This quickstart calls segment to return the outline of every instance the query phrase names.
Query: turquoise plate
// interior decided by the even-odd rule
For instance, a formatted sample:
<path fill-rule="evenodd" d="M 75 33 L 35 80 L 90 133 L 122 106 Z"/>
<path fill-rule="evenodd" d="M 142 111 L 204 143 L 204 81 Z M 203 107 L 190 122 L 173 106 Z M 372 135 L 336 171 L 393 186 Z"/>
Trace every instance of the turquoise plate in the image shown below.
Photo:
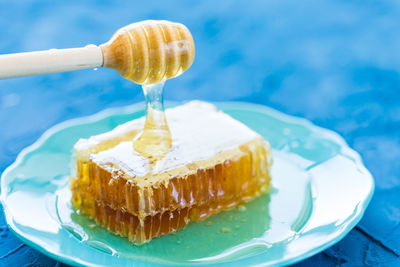
<path fill-rule="evenodd" d="M 270 195 L 265 195 L 230 211 L 223 212 L 203 222 L 190 224 L 187 228 L 175 234 L 164 236 L 142 246 L 134 246 L 125 239 L 109 233 L 84 216 L 78 214 L 71 208 L 68 184 L 73 160 L 71 156 L 73 144 L 80 138 L 84 138 L 107 131 L 124 122 L 144 115 L 143 103 L 123 108 L 107 110 L 93 116 L 68 121 L 51 128 L 34 144 L 23 151 L 14 163 L 1 176 L 1 199 L 9 226 L 22 241 L 53 258 L 72 265 L 99 266 L 122 265 L 204 264 L 237 265 L 281 265 L 293 263 L 314 255 L 342 239 L 359 221 L 372 196 L 374 187 L 373 178 L 363 165 L 359 155 L 347 146 L 343 139 L 331 131 L 317 127 L 305 120 L 288 116 L 264 106 L 235 102 L 216 104 L 219 108 L 261 134 L 273 147 L 274 163 L 272 171 L 273 189 Z"/>

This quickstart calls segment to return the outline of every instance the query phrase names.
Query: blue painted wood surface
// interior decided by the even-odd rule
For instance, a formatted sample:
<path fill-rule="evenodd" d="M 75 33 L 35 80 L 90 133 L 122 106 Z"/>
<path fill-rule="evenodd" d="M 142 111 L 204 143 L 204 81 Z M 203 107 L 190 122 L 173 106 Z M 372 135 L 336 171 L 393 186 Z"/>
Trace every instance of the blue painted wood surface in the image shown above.
<path fill-rule="evenodd" d="M 296 2 L 287 0 L 250 1 L 112 1 L 5 1 L 0 0 L 0 54 L 54 48 L 80 47 L 90 43 L 99 44 L 107 41 L 116 29 L 132 22 L 147 19 L 165 19 L 184 23 L 193 32 L 197 53 L 194 65 L 182 76 L 166 83 L 166 100 L 200 99 L 214 101 L 237 100 L 264 104 L 290 114 L 307 118 L 318 125 L 339 132 L 353 148 L 359 151 L 376 180 L 376 192 L 363 220 L 341 242 L 321 253 L 298 264 L 300 266 L 369 265 L 400 266 L 400 46 L 400 2 L 384 0 L 320 1 L 305 0 Z M 112 70 L 100 69 L 0 81 L 0 173 L 13 162 L 20 151 L 32 143 L 48 128 L 62 121 L 95 113 L 105 108 L 127 105 L 144 100 L 140 87 L 125 80 Z M 2 211 L 0 217 L 0 266 L 52 266 L 60 264 L 23 244 L 7 230 Z"/>

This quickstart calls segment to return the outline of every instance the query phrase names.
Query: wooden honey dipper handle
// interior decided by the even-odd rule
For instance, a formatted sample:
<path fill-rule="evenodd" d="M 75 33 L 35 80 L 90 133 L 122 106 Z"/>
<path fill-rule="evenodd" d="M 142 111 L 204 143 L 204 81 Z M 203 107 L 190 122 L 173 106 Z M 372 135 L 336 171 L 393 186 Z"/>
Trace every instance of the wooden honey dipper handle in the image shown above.
<path fill-rule="evenodd" d="M 82 48 L 60 49 L 52 49 L 44 51 L 0 55 L 0 79 L 19 77 L 51 73 L 63 72 L 83 69 L 99 67 L 103 65 L 103 58 L 101 48 L 95 45 L 89 45 Z"/>
<path fill-rule="evenodd" d="M 195 53 L 193 40 L 189 31 L 184 25 L 167 21 L 144 21 L 131 24 L 118 30 L 108 42 L 100 46 L 90 45 L 82 48 L 62 49 L 53 49 L 45 51 L 0 55 L 0 79 L 41 74 L 61 72 L 100 67 L 106 67 L 115 69 L 124 77 L 140 84 L 150 84 L 159 82 L 165 79 L 176 77 L 190 67 L 193 62 Z"/>

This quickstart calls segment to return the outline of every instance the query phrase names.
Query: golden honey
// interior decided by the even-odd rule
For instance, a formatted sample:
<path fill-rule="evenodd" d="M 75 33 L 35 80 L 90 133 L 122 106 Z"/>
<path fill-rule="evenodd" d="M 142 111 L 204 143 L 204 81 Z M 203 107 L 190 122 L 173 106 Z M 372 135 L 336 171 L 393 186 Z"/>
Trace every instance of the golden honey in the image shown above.
<path fill-rule="evenodd" d="M 172 144 L 172 139 L 164 111 L 163 100 L 163 92 L 164 82 L 148 85 L 142 85 L 146 103 L 146 119 L 144 128 L 140 134 L 136 138 L 133 143 L 135 151 L 152 160 L 153 165 L 167 153 Z"/>

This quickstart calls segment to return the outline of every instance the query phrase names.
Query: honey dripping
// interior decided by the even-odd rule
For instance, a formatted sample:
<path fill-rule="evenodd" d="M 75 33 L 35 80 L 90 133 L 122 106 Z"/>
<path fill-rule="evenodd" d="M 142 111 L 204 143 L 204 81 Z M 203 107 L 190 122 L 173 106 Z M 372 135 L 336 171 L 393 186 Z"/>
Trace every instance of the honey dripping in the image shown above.
<path fill-rule="evenodd" d="M 164 81 L 161 82 L 142 86 L 146 103 L 146 120 L 142 131 L 135 139 L 133 145 L 135 150 L 143 156 L 149 159 L 150 164 L 150 168 L 165 156 L 168 152 L 172 144 L 172 139 L 164 111 L 163 100 L 163 94 Z"/>
<path fill-rule="evenodd" d="M 143 156 L 149 159 L 149 174 L 157 170 L 156 165 L 162 162 L 161 159 L 165 157 L 172 145 L 172 138 L 169 129 L 164 111 L 163 102 L 163 87 L 166 80 L 178 76 L 190 67 L 193 62 L 194 56 L 194 46 L 193 39 L 189 31 L 183 24 L 166 21 L 145 21 L 143 22 L 135 23 L 122 28 L 114 35 L 110 41 L 102 46 L 105 62 L 105 66 L 114 68 L 125 78 L 142 86 L 146 102 L 146 119 L 143 131 L 135 137 L 133 143 L 134 150 Z M 106 60 L 109 58 L 113 60 Z M 128 58 L 133 60 L 126 60 Z"/>

